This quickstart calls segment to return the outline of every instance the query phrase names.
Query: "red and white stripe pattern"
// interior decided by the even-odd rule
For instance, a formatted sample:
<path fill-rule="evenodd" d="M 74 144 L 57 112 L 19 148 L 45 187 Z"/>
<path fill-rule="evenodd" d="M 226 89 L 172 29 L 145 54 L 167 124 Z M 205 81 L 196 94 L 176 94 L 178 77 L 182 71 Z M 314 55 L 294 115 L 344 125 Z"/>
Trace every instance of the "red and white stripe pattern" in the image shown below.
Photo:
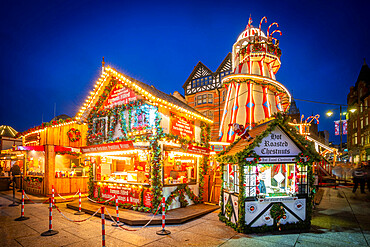
<path fill-rule="evenodd" d="M 55 193 L 54 186 L 53 184 L 52 187 L 52 203 L 55 204 L 54 193 Z"/>
<path fill-rule="evenodd" d="M 163 197 L 162 200 L 162 230 L 165 231 L 165 197 Z"/>
<path fill-rule="evenodd" d="M 115 195 L 115 201 L 116 207 L 116 211 L 117 225 L 119 225 L 120 224 L 119 219 L 119 214 L 118 201 L 118 197 L 116 193 Z"/>
<path fill-rule="evenodd" d="M 106 243 L 105 242 L 105 219 L 104 208 L 106 207 L 102 206 L 101 209 L 101 215 L 102 231 L 102 246 L 105 247 Z"/>
<path fill-rule="evenodd" d="M 270 103 L 268 99 L 268 90 L 267 86 L 264 86 L 262 87 L 263 91 L 263 100 L 262 107 L 263 105 L 264 114 L 265 118 L 269 118 L 271 115 L 271 108 Z"/>
<path fill-rule="evenodd" d="M 79 188 L 79 212 L 81 212 L 81 192 Z"/>
<path fill-rule="evenodd" d="M 24 217 L 24 190 L 22 190 L 22 195 L 21 210 L 21 217 Z"/>
<path fill-rule="evenodd" d="M 49 231 L 52 231 L 52 212 L 53 198 L 49 198 Z"/>

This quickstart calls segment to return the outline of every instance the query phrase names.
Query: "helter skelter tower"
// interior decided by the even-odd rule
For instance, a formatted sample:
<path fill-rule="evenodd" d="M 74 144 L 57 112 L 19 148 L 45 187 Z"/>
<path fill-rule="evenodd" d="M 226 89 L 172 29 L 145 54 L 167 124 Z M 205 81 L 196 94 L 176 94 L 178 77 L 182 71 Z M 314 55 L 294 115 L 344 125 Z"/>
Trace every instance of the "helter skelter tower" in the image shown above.
<path fill-rule="evenodd" d="M 270 28 L 275 25 L 278 28 L 276 21 L 268 27 L 266 35 L 261 29 L 263 21 L 267 22 L 267 18 L 263 17 L 258 28 L 252 26 L 252 20 L 250 17 L 248 23 L 245 29 L 239 36 L 233 47 L 232 54 L 232 65 L 233 73 L 225 77 L 222 81 L 223 85 L 228 89 L 227 97 L 225 102 L 224 111 L 220 127 L 219 138 L 220 142 L 233 142 L 237 136 L 232 125 L 236 123 L 243 126 L 247 129 L 252 129 L 257 123 L 270 117 L 278 112 L 286 112 L 290 106 L 291 96 L 287 89 L 280 83 L 276 79 L 275 75 L 279 69 L 281 64 L 280 59 L 281 53 L 278 40 L 271 36 L 275 33 L 282 33 L 278 29 L 270 33 Z"/>

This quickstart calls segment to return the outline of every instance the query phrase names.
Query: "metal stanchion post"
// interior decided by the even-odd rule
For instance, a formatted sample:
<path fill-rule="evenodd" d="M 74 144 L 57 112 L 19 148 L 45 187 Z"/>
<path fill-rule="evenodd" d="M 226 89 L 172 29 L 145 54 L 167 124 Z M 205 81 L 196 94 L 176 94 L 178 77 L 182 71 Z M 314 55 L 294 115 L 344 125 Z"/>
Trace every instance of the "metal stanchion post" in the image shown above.
<path fill-rule="evenodd" d="M 10 207 L 17 206 L 19 205 L 15 203 L 15 178 L 13 175 L 13 200 L 12 204 L 8 205 Z"/>
<path fill-rule="evenodd" d="M 101 209 L 101 214 L 102 230 L 102 247 L 105 247 L 105 217 L 104 210 L 104 206 L 102 206 Z"/>
<path fill-rule="evenodd" d="M 81 211 L 81 192 L 79 188 L 79 211 L 73 214 L 78 215 L 82 215 L 85 213 Z"/>
<path fill-rule="evenodd" d="M 162 228 L 161 230 L 156 232 L 157 235 L 168 235 L 172 233 L 168 230 L 165 230 L 165 197 L 163 197 L 162 200 Z"/>
<path fill-rule="evenodd" d="M 25 217 L 24 214 L 24 190 L 22 190 L 22 195 L 21 210 L 21 216 L 15 219 L 15 221 L 21 221 L 29 219 L 29 217 Z"/>
<path fill-rule="evenodd" d="M 59 233 L 59 232 L 52 229 L 52 207 L 53 205 L 52 198 L 49 198 L 49 230 L 42 233 L 41 232 L 41 236 L 51 236 L 56 234 Z"/>
<path fill-rule="evenodd" d="M 119 212 L 118 203 L 118 199 L 117 194 L 115 194 L 115 198 L 116 210 L 116 218 L 117 222 L 115 224 L 113 221 L 112 226 L 113 226 L 117 227 L 122 225 L 124 224 L 120 223 L 119 218 Z"/>

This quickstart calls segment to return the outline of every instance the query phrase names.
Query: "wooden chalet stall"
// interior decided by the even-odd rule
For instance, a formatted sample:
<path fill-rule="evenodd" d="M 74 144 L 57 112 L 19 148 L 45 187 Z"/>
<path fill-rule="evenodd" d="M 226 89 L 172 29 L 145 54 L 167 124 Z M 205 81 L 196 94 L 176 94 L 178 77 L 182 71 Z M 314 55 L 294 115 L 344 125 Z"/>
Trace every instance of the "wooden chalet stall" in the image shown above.
<path fill-rule="evenodd" d="M 88 172 L 88 168 L 85 167 L 85 162 L 81 155 L 79 147 L 86 145 L 86 139 L 87 125 L 78 122 L 72 118 L 68 118 L 49 122 L 28 130 L 20 134 L 23 139 L 23 146 L 18 146 L 17 150 L 24 152 L 25 158 L 25 167 L 23 177 L 23 187 L 27 193 L 31 193 L 45 195 L 50 195 L 53 185 L 59 194 L 75 194 L 80 188 L 82 193 L 87 192 Z"/>
<path fill-rule="evenodd" d="M 225 222 L 239 232 L 260 232 L 294 228 L 301 229 L 306 229 L 310 228 L 313 196 L 313 180 L 312 163 L 319 158 L 311 143 L 297 133 L 295 128 L 287 124 L 287 120 L 278 114 L 276 119 L 258 125 L 249 132 L 250 137 L 245 139 L 239 138 L 224 151 L 219 154 L 218 161 L 222 164 L 223 174 L 223 185 L 221 196 L 221 205 L 222 211 L 219 216 L 221 221 Z"/>
<path fill-rule="evenodd" d="M 101 201 L 106 200 L 117 194 L 120 205 L 124 207 L 144 211 L 149 211 L 158 205 L 162 197 L 165 196 L 170 209 L 184 206 L 202 201 L 204 179 L 209 153 L 210 120 L 183 102 L 172 96 L 164 93 L 151 86 L 131 78 L 109 67 L 105 67 L 93 91 L 77 115 L 77 119 L 88 123 L 87 146 L 82 148 L 82 152 L 90 164 L 90 175 L 89 188 L 90 196 Z"/>

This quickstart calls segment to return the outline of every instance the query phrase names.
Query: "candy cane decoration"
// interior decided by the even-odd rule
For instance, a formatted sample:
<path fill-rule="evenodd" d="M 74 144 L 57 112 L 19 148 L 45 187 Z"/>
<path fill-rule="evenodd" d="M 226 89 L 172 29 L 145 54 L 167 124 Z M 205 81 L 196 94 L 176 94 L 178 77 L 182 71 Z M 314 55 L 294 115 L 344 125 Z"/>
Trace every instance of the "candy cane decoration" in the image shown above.
<path fill-rule="evenodd" d="M 256 193 L 257 195 L 261 193 L 260 192 L 258 185 L 259 185 L 258 177 L 259 175 L 258 166 L 256 166 Z"/>
<path fill-rule="evenodd" d="M 280 37 L 282 34 L 283 33 L 279 30 L 275 30 L 271 33 L 271 37 L 275 32 L 280 33 Z"/>
<path fill-rule="evenodd" d="M 298 174 L 298 167 L 296 163 L 295 168 L 295 191 L 297 194 L 299 190 L 298 189 L 298 181 L 299 183 Z"/>
<path fill-rule="evenodd" d="M 259 29 L 261 33 L 261 26 L 263 22 L 264 19 L 266 24 L 267 23 L 267 19 L 265 15 L 261 20 L 259 25 Z"/>
<path fill-rule="evenodd" d="M 270 36 L 269 33 L 270 28 L 274 25 L 276 25 L 278 28 L 279 26 L 277 22 L 275 22 L 273 23 L 268 27 L 267 32 L 267 36 L 269 37 Z"/>
<path fill-rule="evenodd" d="M 320 115 L 318 113 L 317 115 L 308 117 L 306 120 L 306 123 L 307 121 L 309 125 L 310 124 L 315 120 L 316 120 L 316 123 L 319 124 L 319 119 Z M 309 123 L 308 120 L 311 119 L 311 120 Z"/>

